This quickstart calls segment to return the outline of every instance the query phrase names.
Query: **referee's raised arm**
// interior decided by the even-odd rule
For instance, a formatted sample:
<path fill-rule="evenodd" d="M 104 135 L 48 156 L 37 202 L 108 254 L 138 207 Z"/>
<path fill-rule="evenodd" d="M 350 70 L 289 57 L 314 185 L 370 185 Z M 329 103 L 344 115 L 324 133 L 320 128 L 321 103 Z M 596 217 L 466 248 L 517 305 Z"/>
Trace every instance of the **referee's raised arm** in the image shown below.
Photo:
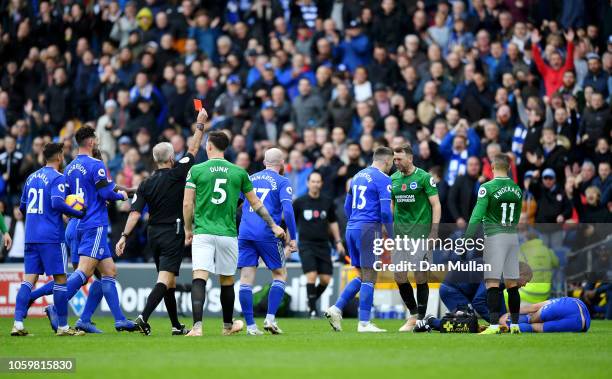
<path fill-rule="evenodd" d="M 208 121 L 208 115 L 206 110 L 203 107 L 199 112 L 197 116 L 196 122 L 196 126 L 191 143 L 188 149 L 188 153 L 195 157 L 201 145 L 204 133 L 205 133 L 210 129 L 211 125 Z"/>

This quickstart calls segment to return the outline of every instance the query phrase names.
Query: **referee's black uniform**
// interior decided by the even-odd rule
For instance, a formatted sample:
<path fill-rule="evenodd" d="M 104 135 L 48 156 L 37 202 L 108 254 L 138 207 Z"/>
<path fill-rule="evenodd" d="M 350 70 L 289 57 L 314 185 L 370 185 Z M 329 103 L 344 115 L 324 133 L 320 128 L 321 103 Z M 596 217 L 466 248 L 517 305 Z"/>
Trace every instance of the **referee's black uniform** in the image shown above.
<path fill-rule="evenodd" d="M 333 275 L 333 266 L 331 258 L 329 240 L 329 224 L 337 221 L 333 201 L 332 199 L 321 194 L 318 198 L 313 198 L 307 193 L 294 201 L 293 205 L 299 236 L 299 253 L 304 273 L 311 272 L 316 272 L 320 274 L 329 275 Z"/>
<path fill-rule="evenodd" d="M 135 195 L 132 205 L 132 210 L 142 213 L 144 208 L 148 205 L 149 218 L 148 225 L 148 241 L 153 252 L 157 271 L 164 271 L 171 272 L 178 276 L 183 255 L 185 237 L 184 232 L 182 211 L 184 190 L 187 175 L 196 160 L 192 154 L 188 153 L 172 168 L 165 168 L 156 170 L 153 175 L 141 183 Z"/>

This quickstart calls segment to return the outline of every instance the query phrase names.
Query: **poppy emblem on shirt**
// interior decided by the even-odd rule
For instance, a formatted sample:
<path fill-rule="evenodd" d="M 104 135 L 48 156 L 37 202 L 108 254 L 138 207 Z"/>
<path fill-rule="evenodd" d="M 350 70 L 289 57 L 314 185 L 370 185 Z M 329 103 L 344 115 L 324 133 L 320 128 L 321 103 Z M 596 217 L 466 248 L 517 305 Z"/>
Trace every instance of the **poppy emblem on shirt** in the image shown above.
<path fill-rule="evenodd" d="M 320 212 L 318 210 L 314 210 L 313 213 L 314 217 L 317 218 L 320 216 Z"/>
<path fill-rule="evenodd" d="M 402 192 L 403 191 L 406 191 L 407 187 L 407 186 L 404 182 L 401 187 Z"/>

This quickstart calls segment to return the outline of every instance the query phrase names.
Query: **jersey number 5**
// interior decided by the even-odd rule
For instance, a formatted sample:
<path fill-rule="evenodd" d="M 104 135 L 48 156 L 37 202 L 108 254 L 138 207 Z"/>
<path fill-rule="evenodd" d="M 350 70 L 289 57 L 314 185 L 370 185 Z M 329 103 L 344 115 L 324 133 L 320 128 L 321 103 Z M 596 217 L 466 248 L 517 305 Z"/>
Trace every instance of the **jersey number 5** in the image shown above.
<path fill-rule="evenodd" d="M 227 183 L 227 178 L 217 178 L 214 184 L 213 193 L 218 193 L 220 197 L 216 198 L 212 197 L 211 200 L 212 203 L 217 205 L 221 204 L 225 201 L 227 197 L 227 193 L 225 189 L 220 186 Z"/>
<path fill-rule="evenodd" d="M 352 188 L 353 199 L 352 200 L 352 208 L 362 209 L 365 208 L 366 204 L 365 192 L 367 188 L 366 186 L 360 185 L 354 185 Z M 357 197 L 359 198 L 359 202 L 357 204 Z"/>

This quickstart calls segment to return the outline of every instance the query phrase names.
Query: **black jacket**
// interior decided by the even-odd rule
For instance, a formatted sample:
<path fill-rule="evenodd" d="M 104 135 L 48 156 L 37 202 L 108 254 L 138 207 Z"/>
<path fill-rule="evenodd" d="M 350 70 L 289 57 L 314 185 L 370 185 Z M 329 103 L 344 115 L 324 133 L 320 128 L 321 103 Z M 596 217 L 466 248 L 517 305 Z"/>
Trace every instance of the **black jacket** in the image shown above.
<path fill-rule="evenodd" d="M 565 219 L 569 219 L 572 214 L 572 204 L 565 194 L 562 188 L 557 184 L 551 189 L 546 189 L 541 182 L 532 182 L 529 187 L 529 191 L 533 194 L 537 204 L 535 219 L 535 223 L 556 223 L 557 216 L 562 214 Z"/>
<path fill-rule="evenodd" d="M 460 218 L 468 221 L 471 215 L 472 210 L 475 206 L 477 199 L 477 190 L 475 190 L 478 179 L 477 177 L 472 177 L 468 175 L 461 175 L 456 178 L 454 184 L 449 188 L 447 204 L 451 219 L 455 221 Z"/>

